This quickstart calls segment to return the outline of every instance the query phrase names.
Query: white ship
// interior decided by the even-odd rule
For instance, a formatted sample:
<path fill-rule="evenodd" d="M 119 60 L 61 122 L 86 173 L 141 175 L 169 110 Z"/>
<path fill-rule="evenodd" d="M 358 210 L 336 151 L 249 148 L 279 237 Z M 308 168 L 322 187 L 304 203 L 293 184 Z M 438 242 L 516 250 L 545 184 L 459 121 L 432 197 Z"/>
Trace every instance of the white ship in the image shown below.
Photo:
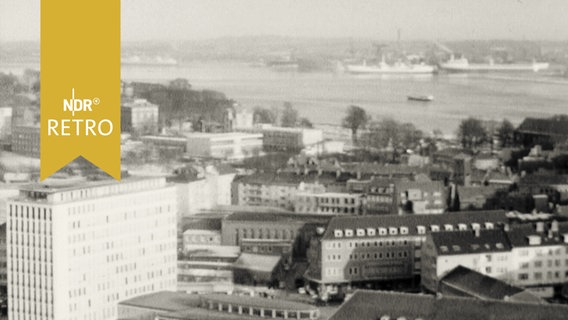
<path fill-rule="evenodd" d="M 159 56 L 151 58 L 146 57 L 142 57 L 136 55 L 132 56 L 126 57 L 121 57 L 121 64 L 126 65 L 146 65 L 151 66 L 155 65 L 158 66 L 162 65 L 169 66 L 173 66 L 178 64 L 177 60 L 167 57 L 163 57 Z"/>
<path fill-rule="evenodd" d="M 418 64 L 410 64 L 401 62 L 397 62 L 391 65 L 387 64 L 383 58 L 378 64 L 374 65 L 367 65 L 365 60 L 362 64 L 350 64 L 346 66 L 346 70 L 350 73 L 355 74 L 431 74 L 435 72 L 435 67 L 433 66 L 422 63 Z"/>
<path fill-rule="evenodd" d="M 530 71 L 537 72 L 541 70 L 545 70 L 549 68 L 549 63 L 539 62 L 533 61 L 533 63 L 501 64 L 496 64 L 491 60 L 485 64 L 470 63 L 466 58 L 455 59 L 453 55 L 452 55 L 449 61 L 440 64 L 440 67 L 444 70 L 451 72 L 513 72 Z"/>

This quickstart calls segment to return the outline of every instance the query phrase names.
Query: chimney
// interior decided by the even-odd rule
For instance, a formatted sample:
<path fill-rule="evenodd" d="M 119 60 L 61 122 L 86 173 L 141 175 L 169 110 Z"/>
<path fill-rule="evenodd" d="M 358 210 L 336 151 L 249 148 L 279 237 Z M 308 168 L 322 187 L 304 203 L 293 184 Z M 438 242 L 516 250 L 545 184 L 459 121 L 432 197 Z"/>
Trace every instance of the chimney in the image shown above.
<path fill-rule="evenodd" d="M 336 170 L 336 178 L 339 178 L 341 174 L 341 170 Z"/>
<path fill-rule="evenodd" d="M 510 232 L 510 226 L 507 222 L 504 226 L 504 231 L 508 232 L 509 230 Z"/>
<path fill-rule="evenodd" d="M 306 177 L 309 173 L 309 168 L 306 166 L 304 169 L 304 175 L 306 175 Z"/>
<path fill-rule="evenodd" d="M 536 223 L 536 232 L 540 233 L 544 232 L 544 222 L 540 221 Z"/>
<path fill-rule="evenodd" d="M 357 170 L 357 180 L 361 180 L 361 170 Z"/>

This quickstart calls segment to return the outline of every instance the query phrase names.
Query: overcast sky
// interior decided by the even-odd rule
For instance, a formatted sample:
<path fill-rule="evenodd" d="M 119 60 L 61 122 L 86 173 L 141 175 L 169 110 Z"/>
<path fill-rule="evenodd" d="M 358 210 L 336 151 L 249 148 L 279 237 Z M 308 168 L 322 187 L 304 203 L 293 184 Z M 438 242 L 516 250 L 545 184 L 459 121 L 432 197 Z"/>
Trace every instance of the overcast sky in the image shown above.
<path fill-rule="evenodd" d="M 403 40 L 422 40 L 497 39 L 557 40 L 568 40 L 568 0 L 122 0 L 122 40 L 178 40 L 212 38 L 227 36 L 273 35 L 309 37 L 340 37 L 396 39 L 397 28 L 401 28 Z M 39 0 L 0 0 L 0 40 L 39 40 Z"/>

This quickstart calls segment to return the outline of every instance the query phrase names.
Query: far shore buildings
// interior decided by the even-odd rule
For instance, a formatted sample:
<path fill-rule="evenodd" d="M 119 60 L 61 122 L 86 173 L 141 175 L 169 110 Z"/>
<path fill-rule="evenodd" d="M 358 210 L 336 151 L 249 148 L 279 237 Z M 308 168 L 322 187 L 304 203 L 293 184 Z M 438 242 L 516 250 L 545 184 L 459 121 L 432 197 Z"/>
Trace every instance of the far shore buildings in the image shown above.
<path fill-rule="evenodd" d="M 159 110 L 159 106 L 151 103 L 144 99 L 136 99 L 134 100 L 124 102 L 121 106 L 121 128 L 122 132 L 127 132 L 139 134 L 154 134 L 158 132 Z"/>
<path fill-rule="evenodd" d="M 147 293 L 176 289 L 176 187 L 167 184 L 164 177 L 124 177 L 120 183 L 112 179 L 88 180 L 83 178 L 49 179 L 41 183 L 21 187 L 19 196 L 8 202 L 7 242 L 9 319 L 92 319 L 96 320 L 117 319 L 117 302 Z"/>

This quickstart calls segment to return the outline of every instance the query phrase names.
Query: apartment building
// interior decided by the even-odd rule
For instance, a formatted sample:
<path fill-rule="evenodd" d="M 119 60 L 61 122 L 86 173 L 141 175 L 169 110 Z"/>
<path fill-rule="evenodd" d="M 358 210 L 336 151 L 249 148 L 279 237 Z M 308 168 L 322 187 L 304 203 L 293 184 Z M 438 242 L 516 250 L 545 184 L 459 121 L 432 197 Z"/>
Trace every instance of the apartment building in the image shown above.
<path fill-rule="evenodd" d="M 345 289 L 353 285 L 365 285 L 385 281 L 414 279 L 421 274 L 422 246 L 428 234 L 444 230 L 464 229 L 469 230 L 482 227 L 489 228 L 505 223 L 507 218 L 504 211 L 480 211 L 435 215 L 408 215 L 338 216 L 331 219 L 325 230 L 319 236 L 312 239 L 308 253 L 309 268 L 305 275 L 306 279 L 316 286 L 321 297 L 343 294 Z"/>
<path fill-rule="evenodd" d="M 361 215 L 365 212 L 363 210 L 364 196 L 361 194 L 349 193 L 327 192 L 319 193 L 297 192 L 294 204 L 294 211 L 300 213 L 327 214 Z"/>
<path fill-rule="evenodd" d="M 446 211 L 447 205 L 447 192 L 442 182 L 438 181 L 423 182 L 411 181 L 400 181 L 396 183 L 396 187 L 398 194 L 398 201 L 399 213 L 432 214 L 440 214 Z"/>
<path fill-rule="evenodd" d="M 125 102 L 121 106 L 121 128 L 122 132 L 127 132 L 141 134 L 154 134 L 158 132 L 159 114 L 159 106 L 151 103 L 144 99 L 136 99 L 134 100 Z"/>
<path fill-rule="evenodd" d="M 266 151 L 300 151 L 306 147 L 313 146 L 323 142 L 323 131 L 316 129 L 294 128 L 289 128 L 269 126 L 263 126 L 260 130 L 263 137 L 263 146 Z"/>
<path fill-rule="evenodd" d="M 527 288 L 543 297 L 550 297 L 554 292 L 554 288 L 568 282 L 568 223 L 553 221 L 549 223 L 541 222 L 530 224 L 511 225 L 510 230 L 484 230 L 473 232 L 465 231 L 443 232 L 430 235 L 426 242 L 423 258 L 422 285 L 428 290 L 436 291 L 440 277 L 454 268 L 460 265 L 519 287 Z"/>
<path fill-rule="evenodd" d="M 11 143 L 13 152 L 19 154 L 31 157 L 39 158 L 40 154 L 40 129 L 39 125 L 28 125 L 26 126 L 22 125 L 20 126 L 13 126 L 12 128 Z"/>
<path fill-rule="evenodd" d="M 9 319 L 17 320 L 32 319 L 74 320 L 85 319 L 117 319 L 117 302 L 136 296 L 157 291 L 176 289 L 176 196 L 175 187 L 168 185 L 164 178 L 125 177 L 119 182 L 111 179 L 89 180 L 83 178 L 59 180 L 55 179 L 47 180 L 42 183 L 21 187 L 19 196 L 8 202 L 7 238 Z"/>
<path fill-rule="evenodd" d="M 510 282 L 511 248 L 505 231 L 501 229 L 485 229 L 475 228 L 473 231 L 469 230 L 433 233 L 428 236 L 423 248 L 423 259 L 421 279 L 423 288 L 433 292 L 437 292 L 440 278 L 448 272 L 461 265 L 481 273 L 506 282 Z"/>

